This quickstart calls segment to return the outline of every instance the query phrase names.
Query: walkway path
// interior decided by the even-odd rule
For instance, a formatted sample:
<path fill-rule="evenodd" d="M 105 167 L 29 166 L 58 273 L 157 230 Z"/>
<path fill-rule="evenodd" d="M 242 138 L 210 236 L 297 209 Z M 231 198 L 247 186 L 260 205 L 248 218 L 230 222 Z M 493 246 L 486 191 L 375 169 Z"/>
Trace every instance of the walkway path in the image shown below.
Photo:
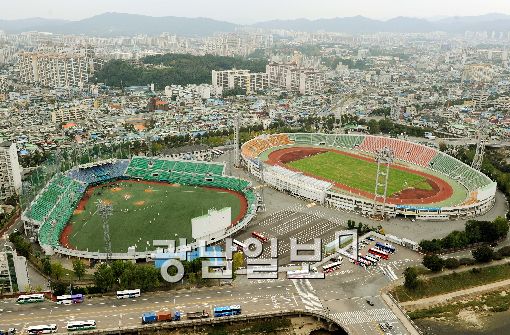
<path fill-rule="evenodd" d="M 484 285 L 473 287 L 466 289 L 462 290 L 435 296 L 412 301 L 408 301 L 399 304 L 409 310 L 410 309 L 426 308 L 436 304 L 442 303 L 446 302 L 451 299 L 475 293 L 480 293 L 494 290 L 502 288 L 510 285 L 510 279 L 500 281 Z"/>

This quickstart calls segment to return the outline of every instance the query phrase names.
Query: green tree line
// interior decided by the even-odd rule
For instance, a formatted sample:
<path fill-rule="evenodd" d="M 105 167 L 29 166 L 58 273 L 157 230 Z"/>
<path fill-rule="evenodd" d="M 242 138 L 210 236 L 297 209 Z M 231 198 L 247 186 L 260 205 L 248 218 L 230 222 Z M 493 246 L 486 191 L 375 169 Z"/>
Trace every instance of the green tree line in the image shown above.
<path fill-rule="evenodd" d="M 507 236 L 509 228 L 507 220 L 501 216 L 492 221 L 485 221 L 469 220 L 465 225 L 465 229 L 462 231 L 454 231 L 450 233 L 442 239 L 422 240 L 419 244 L 423 251 L 429 253 L 438 253 L 453 249 L 459 249 L 477 243 L 491 243 Z"/>
<path fill-rule="evenodd" d="M 109 86 L 117 87 L 136 86 L 146 85 L 152 83 L 159 89 L 172 84 L 181 85 L 211 83 L 211 70 L 225 70 L 234 68 L 241 69 L 245 69 L 255 72 L 265 72 L 265 67 L 268 62 L 264 59 L 247 59 L 236 57 L 212 56 L 213 55 L 197 56 L 186 54 L 167 54 L 161 55 L 148 56 L 141 59 L 141 63 L 134 63 L 129 61 L 119 60 L 112 60 L 106 63 L 100 70 L 95 73 L 94 81 L 104 83 Z"/>

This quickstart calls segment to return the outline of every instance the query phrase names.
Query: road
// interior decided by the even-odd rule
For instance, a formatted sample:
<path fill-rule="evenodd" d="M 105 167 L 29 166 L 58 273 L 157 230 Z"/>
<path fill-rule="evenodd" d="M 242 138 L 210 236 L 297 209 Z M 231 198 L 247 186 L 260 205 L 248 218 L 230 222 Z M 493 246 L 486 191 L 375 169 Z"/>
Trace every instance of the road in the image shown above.
<path fill-rule="evenodd" d="M 226 286 L 142 294 L 141 298 L 118 300 L 114 297 L 95 297 L 87 298 L 84 303 L 66 306 L 49 302 L 21 305 L 16 304 L 12 298 L 1 302 L 0 328 L 14 327 L 20 330 L 32 325 L 56 323 L 61 331 L 68 320 L 96 320 L 99 328 L 110 328 L 139 325 L 142 312 L 164 310 L 187 312 L 207 310 L 210 312 L 214 306 L 236 304 L 241 304 L 243 314 L 261 313 L 269 311 L 301 309 L 326 313 L 343 325 L 350 334 L 376 334 L 380 332 L 378 322 L 388 322 L 394 325 L 393 334 L 408 334 L 397 318 L 379 297 L 379 288 L 400 277 L 405 267 L 418 261 L 418 257 L 402 259 L 414 253 L 401 249 L 402 256 L 368 270 L 347 262 L 338 270 L 322 279 L 301 279 L 289 280 L 281 273 L 279 279 L 251 280 L 239 275 L 232 286 Z M 372 302 L 373 306 L 368 305 L 367 300 Z"/>

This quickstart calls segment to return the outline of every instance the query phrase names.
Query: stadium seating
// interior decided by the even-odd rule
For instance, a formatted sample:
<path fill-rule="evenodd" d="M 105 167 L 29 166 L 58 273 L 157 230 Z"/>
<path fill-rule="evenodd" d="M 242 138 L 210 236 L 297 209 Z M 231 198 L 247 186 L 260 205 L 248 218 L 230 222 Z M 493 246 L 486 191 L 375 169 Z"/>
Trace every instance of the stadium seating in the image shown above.
<path fill-rule="evenodd" d="M 258 156 L 263 152 L 268 149 L 274 147 L 288 145 L 294 143 L 287 134 L 278 134 L 276 135 L 267 135 L 262 137 L 258 137 L 251 140 L 245 143 L 242 147 L 242 153 L 244 157 L 254 158 Z"/>
<path fill-rule="evenodd" d="M 319 134 L 297 133 L 292 133 L 287 135 L 291 142 L 292 141 L 297 144 L 318 145 L 324 145 L 334 147 L 342 148 L 351 149 L 359 145 L 364 140 L 365 136 L 361 135 L 337 134 Z"/>
<path fill-rule="evenodd" d="M 193 186 L 205 186 L 223 188 L 241 192 L 249 186 L 249 182 L 234 177 L 222 176 L 223 170 L 222 165 L 190 161 L 174 161 L 153 159 L 151 163 L 141 162 L 144 160 L 150 160 L 152 159 L 138 157 L 132 160 L 132 164 L 129 165 L 126 172 L 126 176 L 152 181 L 160 181 Z M 170 170 L 165 168 L 171 166 Z M 141 166 L 147 168 L 138 168 Z"/>
<path fill-rule="evenodd" d="M 72 178 L 76 180 L 80 181 L 87 185 L 96 184 L 121 177 L 124 173 L 130 161 L 125 160 L 121 160 L 114 163 L 110 163 L 84 168 L 79 168 L 71 170 L 68 175 Z"/>
<path fill-rule="evenodd" d="M 390 148 L 393 152 L 394 158 L 412 163 L 416 165 L 427 167 L 438 152 L 435 149 L 414 143 L 392 138 L 372 136 L 366 136 L 362 142 L 362 143 L 358 145 L 358 150 L 374 154 L 385 147 Z"/>
<path fill-rule="evenodd" d="M 83 185 L 67 176 L 61 175 L 57 175 L 49 182 L 47 186 L 40 195 L 32 204 L 30 209 L 27 213 L 30 218 L 41 223 L 38 234 L 40 243 L 46 245 L 58 246 L 60 236 L 62 232 L 73 212 L 85 189 Z"/>
<path fill-rule="evenodd" d="M 448 176 L 464 185 L 470 192 L 490 184 L 492 182 L 489 178 L 475 170 L 452 157 L 440 152 L 434 157 L 430 163 L 430 168 L 436 171 L 438 171 Z"/>
<path fill-rule="evenodd" d="M 333 142 L 333 146 L 341 148 L 350 149 L 352 149 L 362 143 L 365 137 L 364 136 L 352 135 L 336 135 L 335 137 L 335 141 Z"/>

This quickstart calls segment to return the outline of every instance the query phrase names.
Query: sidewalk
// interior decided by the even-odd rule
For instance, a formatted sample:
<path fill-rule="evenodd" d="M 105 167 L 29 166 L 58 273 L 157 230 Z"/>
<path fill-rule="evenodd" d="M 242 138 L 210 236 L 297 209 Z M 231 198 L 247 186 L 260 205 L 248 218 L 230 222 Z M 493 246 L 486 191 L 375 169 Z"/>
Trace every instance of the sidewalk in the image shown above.
<path fill-rule="evenodd" d="M 397 317 L 409 333 L 409 334 L 414 335 L 421 335 L 411 322 L 407 315 L 403 312 L 393 300 L 384 292 L 382 292 L 381 296 L 384 301 L 386 304 Z"/>
<path fill-rule="evenodd" d="M 408 301 L 400 304 L 402 306 L 406 307 L 411 307 L 414 309 L 421 308 L 425 308 L 439 303 L 443 303 L 454 298 L 472 294 L 475 293 L 480 293 L 494 290 L 503 287 L 510 286 L 510 279 L 500 281 L 484 285 L 472 287 L 467 289 L 462 290 L 435 296 L 412 301 Z"/>
<path fill-rule="evenodd" d="M 436 277 L 447 275 L 454 273 L 457 273 L 469 271 L 473 269 L 474 268 L 484 268 L 493 266 L 506 264 L 510 264 L 510 258 L 503 258 L 505 259 L 493 261 L 489 263 L 484 263 L 466 266 L 460 267 L 456 269 L 448 270 L 444 270 L 440 272 L 435 273 L 431 273 L 424 275 L 423 276 L 427 278 L 431 278 Z"/>

